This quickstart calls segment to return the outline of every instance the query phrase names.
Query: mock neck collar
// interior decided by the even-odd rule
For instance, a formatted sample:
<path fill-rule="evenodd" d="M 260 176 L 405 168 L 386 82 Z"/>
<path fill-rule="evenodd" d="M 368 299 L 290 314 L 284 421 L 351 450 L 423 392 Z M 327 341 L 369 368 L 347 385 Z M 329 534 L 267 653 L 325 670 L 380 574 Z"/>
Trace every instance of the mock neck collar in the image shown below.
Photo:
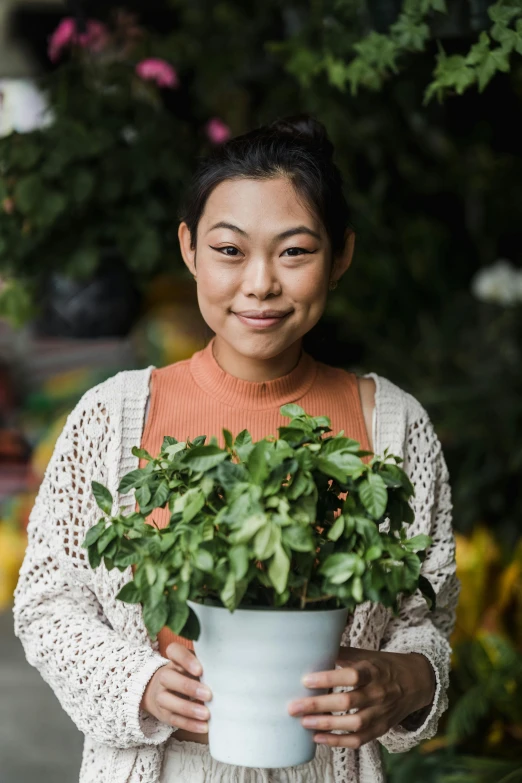
<path fill-rule="evenodd" d="M 277 407 L 300 398 L 310 389 L 317 375 L 317 364 L 313 357 L 302 349 L 300 358 L 293 370 L 281 377 L 262 382 L 247 381 L 232 375 L 221 368 L 213 354 L 214 336 L 205 348 L 193 354 L 190 360 L 190 369 L 195 382 L 210 396 L 228 405 L 247 410 L 264 410 Z"/>

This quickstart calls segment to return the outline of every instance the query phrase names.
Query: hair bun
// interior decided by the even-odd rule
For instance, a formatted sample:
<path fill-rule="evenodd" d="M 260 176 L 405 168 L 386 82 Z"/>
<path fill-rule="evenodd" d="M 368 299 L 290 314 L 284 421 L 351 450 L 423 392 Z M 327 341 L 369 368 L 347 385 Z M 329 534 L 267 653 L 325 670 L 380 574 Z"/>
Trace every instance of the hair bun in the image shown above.
<path fill-rule="evenodd" d="M 303 140 L 318 152 L 331 159 L 333 157 L 334 147 L 328 136 L 327 130 L 321 122 L 311 115 L 303 112 L 298 114 L 286 116 L 270 123 L 269 127 L 276 132 L 292 136 L 296 141 Z"/>

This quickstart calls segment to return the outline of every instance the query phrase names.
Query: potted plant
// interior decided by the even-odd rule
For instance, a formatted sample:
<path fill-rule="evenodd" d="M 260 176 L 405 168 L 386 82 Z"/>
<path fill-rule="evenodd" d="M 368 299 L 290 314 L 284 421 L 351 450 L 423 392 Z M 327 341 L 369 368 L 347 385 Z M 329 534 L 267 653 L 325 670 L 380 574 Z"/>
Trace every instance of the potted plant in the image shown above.
<path fill-rule="evenodd" d="M 41 333 L 71 337 L 125 336 L 140 311 L 141 295 L 152 276 L 171 267 L 179 251 L 173 211 L 181 196 L 183 183 L 190 173 L 188 163 L 197 149 L 190 124 L 168 110 L 166 98 L 175 92 L 180 83 L 175 68 L 157 55 L 162 42 L 146 32 L 131 15 L 120 10 L 107 25 L 95 20 L 64 18 L 49 40 L 49 57 L 57 66 L 38 82 L 47 108 L 45 121 L 26 132 L 7 131 L 0 140 L 0 279 L 0 313 L 18 327 L 34 318 L 34 328 Z"/>
<path fill-rule="evenodd" d="M 313 734 L 287 713 L 286 704 L 311 692 L 300 683 L 304 673 L 333 668 L 349 612 L 364 600 L 379 602 L 397 612 L 399 594 L 410 595 L 419 588 L 431 605 L 435 596 L 430 584 L 419 572 L 431 539 L 423 534 L 407 539 L 406 526 L 414 520 L 409 499 L 415 492 L 397 457 L 385 453 L 383 459 L 360 449 L 360 444 L 340 432 L 332 437 L 327 416 L 312 417 L 294 403 L 279 408 L 290 424 L 278 428 L 279 437 L 269 436 L 254 443 L 246 428 L 235 437 L 223 428 L 224 449 L 213 435 L 208 444 L 204 435 L 182 443 L 167 435 L 156 458 L 137 446 L 131 452 L 147 460 L 147 465 L 124 475 L 117 491 L 125 493 L 134 489 L 139 511 L 110 516 L 114 498 L 102 484 L 91 482 L 94 498 L 105 515 L 88 532 L 82 545 L 87 549 L 90 566 L 97 569 L 103 559 L 107 569 L 135 566 L 134 577 L 116 596 L 123 601 L 142 604 L 145 625 L 153 639 L 165 625 L 193 641 L 204 671 L 203 678 L 213 692 L 209 730 L 210 753 L 218 760 L 244 766 L 269 767 L 293 766 L 311 760 L 315 753 Z M 154 509 L 168 506 L 171 513 L 169 525 L 162 529 L 145 521 Z"/>

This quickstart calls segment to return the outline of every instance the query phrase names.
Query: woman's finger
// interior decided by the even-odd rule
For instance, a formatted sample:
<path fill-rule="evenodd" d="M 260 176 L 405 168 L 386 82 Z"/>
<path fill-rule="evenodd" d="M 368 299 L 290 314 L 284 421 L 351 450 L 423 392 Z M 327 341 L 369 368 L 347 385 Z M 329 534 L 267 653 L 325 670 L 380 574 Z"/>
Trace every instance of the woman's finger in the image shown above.
<path fill-rule="evenodd" d="M 345 693 L 333 693 L 325 695 L 308 697 L 300 700 L 292 702 L 289 706 L 289 712 L 293 715 L 306 715 L 316 713 L 343 712 L 353 709 L 359 709 L 371 705 L 371 698 L 368 687 L 362 687 L 359 689 Z"/>
<path fill-rule="evenodd" d="M 180 697 L 169 691 L 162 691 L 157 696 L 156 701 L 160 708 L 173 715 L 182 717 L 200 722 L 204 722 L 208 721 L 210 714 L 208 708 L 204 705 Z"/>
<path fill-rule="evenodd" d="M 159 681 L 160 685 L 169 691 L 184 695 L 189 698 L 198 699 L 202 701 L 211 701 L 212 694 L 209 688 L 197 679 L 193 679 L 183 674 L 165 667 L 159 675 Z"/>
<path fill-rule="evenodd" d="M 177 714 L 166 712 L 166 718 L 162 721 L 173 727 L 196 733 L 204 734 L 208 734 L 208 723 L 189 719 Z"/>
<path fill-rule="evenodd" d="M 352 749 L 358 749 L 363 745 L 382 736 L 387 730 L 386 724 L 382 722 L 378 709 L 374 708 L 369 708 L 366 715 L 361 717 L 364 722 L 364 726 L 357 730 L 353 731 L 344 727 L 340 727 L 341 730 L 352 732 L 346 734 L 318 733 L 314 735 L 314 741 L 319 744 L 325 744 L 331 747 L 346 747 Z M 338 720 L 344 720 L 348 723 L 348 718 L 352 719 L 360 717 L 358 714 L 350 716 L 343 716 Z"/>
<path fill-rule="evenodd" d="M 305 715 L 301 720 L 301 724 L 306 728 L 311 728 L 320 731 L 330 731 L 339 730 L 359 733 L 369 729 L 375 718 L 375 711 L 369 707 L 354 714 L 348 714 L 340 716 L 335 716 L 330 714 L 310 715 Z"/>
<path fill-rule="evenodd" d="M 358 661 L 342 668 L 308 674 L 303 677 L 302 681 L 305 686 L 311 688 L 321 688 L 329 689 L 340 686 L 362 687 L 370 682 L 372 678 L 372 666 L 366 661 Z"/>
<path fill-rule="evenodd" d="M 201 676 L 203 670 L 201 664 L 193 652 L 184 646 L 176 642 L 171 642 L 166 649 L 166 657 L 175 663 L 183 667 L 189 673 L 198 677 Z"/>

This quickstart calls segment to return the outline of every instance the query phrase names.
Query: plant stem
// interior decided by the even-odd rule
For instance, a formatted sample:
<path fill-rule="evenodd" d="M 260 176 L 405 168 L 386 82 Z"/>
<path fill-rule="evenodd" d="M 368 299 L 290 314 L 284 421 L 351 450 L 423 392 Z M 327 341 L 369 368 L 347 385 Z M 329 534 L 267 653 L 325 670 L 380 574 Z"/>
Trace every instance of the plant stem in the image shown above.
<path fill-rule="evenodd" d="M 332 594 L 330 595 L 321 596 L 317 598 L 306 598 L 302 599 L 303 602 L 303 599 L 305 603 L 316 602 L 324 601 L 336 597 L 336 596 Z"/>
<path fill-rule="evenodd" d="M 304 609 L 307 599 L 306 600 L 306 595 L 308 583 L 308 579 L 305 579 L 305 581 L 303 587 L 303 591 L 301 597 L 301 609 Z"/>

